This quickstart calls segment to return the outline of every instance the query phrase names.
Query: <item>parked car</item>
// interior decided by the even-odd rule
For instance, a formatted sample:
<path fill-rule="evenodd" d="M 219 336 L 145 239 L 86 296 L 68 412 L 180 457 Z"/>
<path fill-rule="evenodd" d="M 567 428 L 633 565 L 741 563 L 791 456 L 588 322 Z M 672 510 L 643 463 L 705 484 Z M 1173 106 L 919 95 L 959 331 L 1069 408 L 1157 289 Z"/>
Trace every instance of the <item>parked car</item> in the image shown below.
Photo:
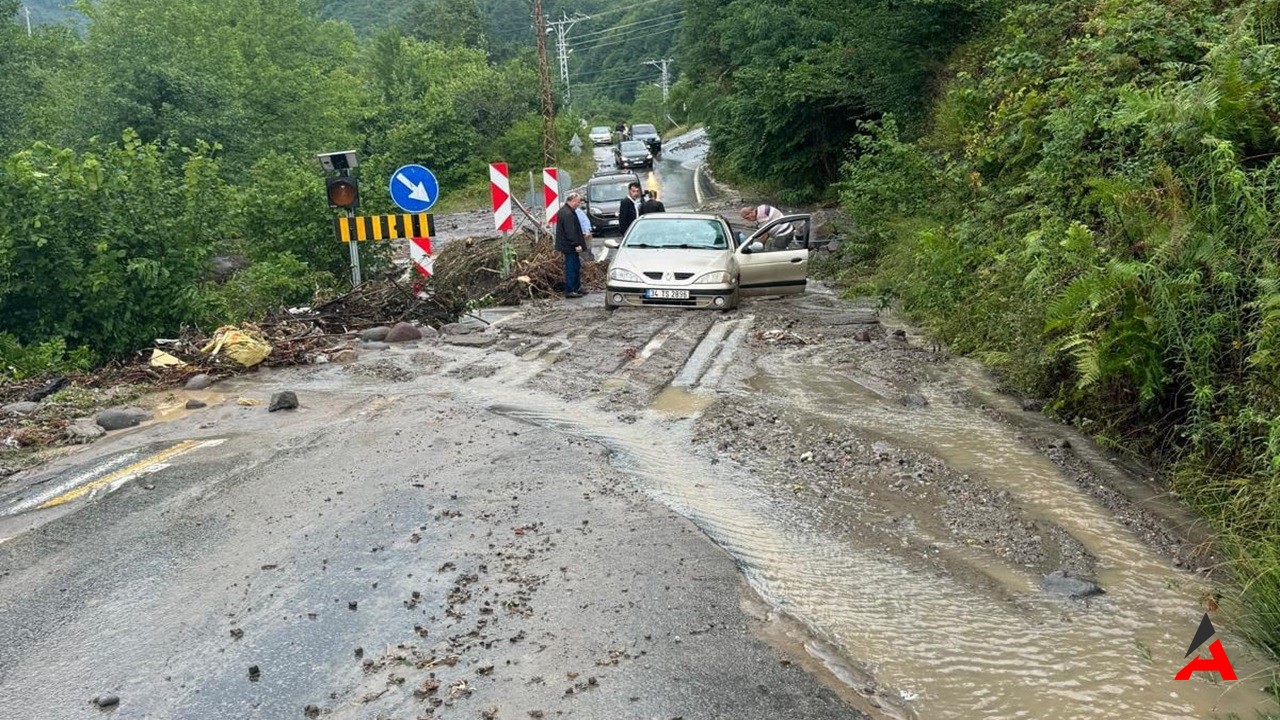
<path fill-rule="evenodd" d="M 651 124 L 634 124 L 631 129 L 631 139 L 645 143 L 652 155 L 656 156 L 660 155 L 662 147 L 662 140 L 655 126 Z"/>
<path fill-rule="evenodd" d="M 785 223 L 791 224 L 795 236 L 807 238 L 810 215 L 790 215 L 761 227 L 749 236 L 742 232 L 735 238 L 728 222 L 721 215 L 688 213 L 659 213 L 640 216 L 620 241 L 610 238 L 604 244 L 615 251 L 608 270 L 605 298 L 605 308 L 612 310 L 622 306 L 664 305 L 726 310 L 736 307 L 743 296 L 800 294 L 806 290 L 809 249 L 804 246 L 768 249 L 766 241 Z"/>
<path fill-rule="evenodd" d="M 633 172 L 612 170 L 606 170 L 595 175 L 588 180 L 583 205 L 592 225 L 593 233 L 600 235 L 619 233 L 619 223 L 618 214 L 621 201 L 628 197 L 627 188 L 630 183 L 635 182 L 639 183 L 641 178 Z"/>
<path fill-rule="evenodd" d="M 619 168 L 653 168 L 653 157 L 644 143 L 632 140 L 633 141 L 624 141 L 614 148 L 615 166 Z"/>
<path fill-rule="evenodd" d="M 595 145 L 607 145 L 613 143 L 613 132 L 608 126 L 596 126 L 591 129 L 589 133 L 589 140 Z"/>

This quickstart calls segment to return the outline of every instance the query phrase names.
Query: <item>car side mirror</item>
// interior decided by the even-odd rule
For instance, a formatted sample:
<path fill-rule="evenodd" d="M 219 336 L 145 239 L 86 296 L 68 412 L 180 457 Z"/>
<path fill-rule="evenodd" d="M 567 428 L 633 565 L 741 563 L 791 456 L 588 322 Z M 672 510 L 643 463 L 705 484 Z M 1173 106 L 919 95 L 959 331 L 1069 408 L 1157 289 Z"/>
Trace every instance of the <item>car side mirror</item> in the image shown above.
<path fill-rule="evenodd" d="M 762 242 L 757 241 L 750 244 L 749 249 L 752 252 L 759 252 L 764 250 L 764 246 Z"/>
<path fill-rule="evenodd" d="M 615 249 L 619 248 L 619 240 L 612 238 L 606 238 L 603 243 L 606 248 Z"/>

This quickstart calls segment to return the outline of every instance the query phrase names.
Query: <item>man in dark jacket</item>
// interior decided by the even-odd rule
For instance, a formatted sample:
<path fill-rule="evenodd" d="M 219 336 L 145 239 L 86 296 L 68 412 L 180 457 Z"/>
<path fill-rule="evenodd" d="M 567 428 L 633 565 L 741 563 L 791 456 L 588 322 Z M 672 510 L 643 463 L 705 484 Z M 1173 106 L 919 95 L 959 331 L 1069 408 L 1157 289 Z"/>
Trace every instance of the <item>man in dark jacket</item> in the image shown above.
<path fill-rule="evenodd" d="M 585 239 L 577 215 L 577 209 L 582 199 L 578 193 L 570 193 L 562 207 L 557 211 L 554 248 L 564 255 L 565 276 L 564 289 L 566 298 L 578 298 L 584 296 L 580 283 L 580 253 L 585 245 Z"/>
<path fill-rule="evenodd" d="M 626 234 L 627 230 L 639 215 L 641 187 L 640 183 L 632 181 L 628 186 L 628 197 L 621 200 L 618 214 L 619 222 L 619 228 L 622 235 Z"/>
<path fill-rule="evenodd" d="M 639 208 L 639 214 L 643 215 L 655 212 L 665 212 L 665 206 L 662 202 L 658 200 L 657 191 L 645 191 L 644 199 Z"/>

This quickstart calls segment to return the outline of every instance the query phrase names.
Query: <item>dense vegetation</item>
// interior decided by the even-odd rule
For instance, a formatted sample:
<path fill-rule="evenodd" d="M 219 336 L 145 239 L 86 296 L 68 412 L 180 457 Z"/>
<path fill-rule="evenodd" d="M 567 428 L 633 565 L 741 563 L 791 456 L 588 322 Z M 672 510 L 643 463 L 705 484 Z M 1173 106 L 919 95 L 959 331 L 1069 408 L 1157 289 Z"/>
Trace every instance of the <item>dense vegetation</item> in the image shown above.
<path fill-rule="evenodd" d="M 28 373 L 66 361 L 76 366 L 124 354 L 188 325 L 236 320 L 285 304 L 308 301 L 316 290 L 343 283 L 346 252 L 334 242 L 315 152 L 357 148 L 362 154 L 362 212 L 391 211 L 382 180 L 398 163 L 423 161 L 437 172 L 447 199 L 487 185 L 486 163 L 501 155 L 519 172 L 541 164 L 532 48 L 513 49 L 503 61 L 488 55 L 482 25 L 463 43 L 410 22 L 361 37 L 346 23 L 323 19 L 312 0 L 100 0 L 87 6 L 83 34 L 61 26 L 37 26 L 29 37 L 24 21 L 13 23 L 16 1 L 0 2 L 0 159 L 0 376 Z M 244 257 L 249 264 L 231 279 L 215 283 L 210 261 L 216 256 Z"/>
<path fill-rule="evenodd" d="M 893 114 L 911 126 L 924 117 L 932 78 L 953 49 L 994 14 L 984 0 L 908 0 L 904 2 L 849 3 L 838 0 L 786 0 L 765 4 L 748 0 L 685 0 L 685 23 L 678 57 L 685 74 L 681 83 L 697 118 L 704 120 L 712 140 L 715 165 L 727 179 L 758 184 L 785 201 L 810 200 L 822 195 L 839 174 L 841 161 L 859 122 Z"/>
<path fill-rule="evenodd" d="M 1280 265 L 1277 184 L 1280 174 L 1280 18 L 1273 0 L 1133 0 L 1105 2 L 1011 2 L 997 22 L 955 54 L 924 127 L 909 113 L 861 125 L 842 172 L 841 197 L 860 227 L 856 241 L 846 246 L 847 277 L 872 279 L 860 287 L 894 300 L 958 351 L 979 354 L 1025 392 L 1051 398 L 1051 410 L 1113 445 L 1155 459 L 1169 469 L 1176 490 L 1218 523 L 1234 556 L 1258 640 L 1280 653 Z"/>

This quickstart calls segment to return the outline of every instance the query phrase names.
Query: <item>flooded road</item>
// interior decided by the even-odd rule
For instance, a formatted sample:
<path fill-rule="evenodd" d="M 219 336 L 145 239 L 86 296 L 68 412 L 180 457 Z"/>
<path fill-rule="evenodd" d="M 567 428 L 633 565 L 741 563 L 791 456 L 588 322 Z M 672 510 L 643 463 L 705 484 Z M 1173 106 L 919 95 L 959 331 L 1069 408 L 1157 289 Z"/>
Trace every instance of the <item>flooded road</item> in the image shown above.
<path fill-rule="evenodd" d="M 160 421 L 96 445 L 0 499 L 9 540 L 0 546 L 0 717 L 80 717 L 96 692 L 120 693 L 119 717 L 276 718 L 315 713 L 342 718 L 497 716 L 753 718 L 1225 718 L 1278 710 L 1263 690 L 1272 667 L 1233 632 L 1229 614 L 1211 611 L 1240 681 L 1173 680 L 1209 599 L 1233 593 L 1197 570 L 1215 562 L 1186 533 L 1189 519 L 1159 488 L 1113 464 L 1083 440 L 1001 395 L 979 367 L 930 350 L 867 307 L 837 299 L 816 286 L 806 297 L 753 301 L 725 314 L 656 309 L 604 311 L 598 297 L 487 311 L 438 340 L 360 350 L 357 362 L 267 372 L 214 386 L 208 409 L 178 412 L 181 393 L 159 397 Z M 289 415 L 226 400 L 264 398 L 285 387 L 297 391 L 303 408 Z M 1056 570 L 1098 585 L 1101 593 L 1072 598 L 1044 582 Z M 95 488 L 45 510 L 40 505 L 95 482 Z M 112 473 L 144 464 L 157 470 L 128 479 Z"/>

